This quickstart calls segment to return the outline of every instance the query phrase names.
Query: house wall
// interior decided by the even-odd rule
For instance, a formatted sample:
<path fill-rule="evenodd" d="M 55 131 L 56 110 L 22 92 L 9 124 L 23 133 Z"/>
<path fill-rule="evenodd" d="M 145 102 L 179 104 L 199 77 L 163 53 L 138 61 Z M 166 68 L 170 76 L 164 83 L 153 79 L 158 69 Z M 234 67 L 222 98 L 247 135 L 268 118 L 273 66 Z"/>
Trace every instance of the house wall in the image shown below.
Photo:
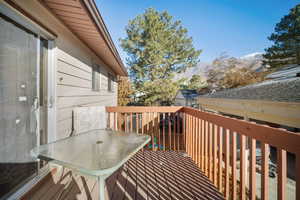
<path fill-rule="evenodd" d="M 56 139 L 61 139 L 70 136 L 72 129 L 72 111 L 75 106 L 92 105 L 115 106 L 117 103 L 117 83 L 113 81 L 113 92 L 107 91 L 107 75 L 110 73 L 115 76 L 114 72 L 108 67 L 79 39 L 57 18 L 46 8 L 37 1 L 33 0 L 23 0 L 21 1 L 15 1 L 20 7 L 36 18 L 43 24 L 47 26 L 51 30 L 56 33 L 58 37 L 55 40 L 55 44 L 56 48 L 55 53 L 56 54 L 55 63 L 57 68 L 56 72 L 57 80 L 57 95 L 56 99 L 57 117 L 57 128 Z M 101 82 L 100 91 L 92 91 L 92 65 L 97 63 L 100 67 L 101 76 L 100 81 Z"/>

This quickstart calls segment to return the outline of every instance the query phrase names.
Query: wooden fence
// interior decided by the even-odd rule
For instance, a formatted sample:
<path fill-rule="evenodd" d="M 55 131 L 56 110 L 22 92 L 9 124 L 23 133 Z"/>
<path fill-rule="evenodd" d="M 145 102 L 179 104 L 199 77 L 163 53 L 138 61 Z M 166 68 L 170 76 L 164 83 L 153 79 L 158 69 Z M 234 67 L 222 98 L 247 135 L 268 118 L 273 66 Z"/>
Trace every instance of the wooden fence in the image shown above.
<path fill-rule="evenodd" d="M 108 116 L 108 126 L 116 130 L 133 131 L 144 134 L 149 134 L 152 138 L 149 148 L 156 150 L 185 150 L 203 172 L 215 185 L 224 195 L 228 199 L 249 199 L 253 200 L 257 198 L 257 149 L 261 149 L 261 199 L 269 199 L 269 165 L 270 145 L 277 150 L 277 193 L 278 199 L 286 199 L 287 169 L 287 152 L 293 153 L 296 157 L 296 199 L 300 199 L 300 135 L 283 129 L 274 128 L 242 120 L 235 119 L 186 107 L 107 107 Z M 239 168 L 237 163 L 239 159 Z"/>

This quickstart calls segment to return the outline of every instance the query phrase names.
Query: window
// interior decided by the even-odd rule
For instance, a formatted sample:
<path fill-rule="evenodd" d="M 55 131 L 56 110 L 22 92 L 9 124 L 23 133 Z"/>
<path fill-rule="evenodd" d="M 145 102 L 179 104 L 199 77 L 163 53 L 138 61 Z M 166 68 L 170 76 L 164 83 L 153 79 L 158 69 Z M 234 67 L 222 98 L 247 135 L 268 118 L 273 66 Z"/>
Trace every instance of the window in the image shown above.
<path fill-rule="evenodd" d="M 108 74 L 108 91 L 113 92 L 113 84 L 114 76 L 109 73 Z"/>
<path fill-rule="evenodd" d="M 100 67 L 97 65 L 93 65 L 92 70 L 92 90 L 95 91 L 99 91 L 100 89 Z"/>

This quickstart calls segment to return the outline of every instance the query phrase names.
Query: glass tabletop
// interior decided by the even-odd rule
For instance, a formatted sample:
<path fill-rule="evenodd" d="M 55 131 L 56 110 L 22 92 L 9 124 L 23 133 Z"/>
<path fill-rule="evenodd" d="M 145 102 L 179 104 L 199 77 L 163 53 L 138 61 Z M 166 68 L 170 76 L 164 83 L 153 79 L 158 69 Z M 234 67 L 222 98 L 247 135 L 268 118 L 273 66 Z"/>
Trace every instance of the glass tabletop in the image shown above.
<path fill-rule="evenodd" d="M 47 144 L 34 148 L 31 152 L 32 156 L 44 160 L 50 160 L 58 164 L 78 171 L 86 174 L 95 176 L 108 175 L 112 173 L 120 167 L 138 151 L 150 141 L 150 136 L 146 135 L 140 135 L 133 133 L 126 133 L 117 131 L 105 130 L 94 130 L 88 132 Z"/>

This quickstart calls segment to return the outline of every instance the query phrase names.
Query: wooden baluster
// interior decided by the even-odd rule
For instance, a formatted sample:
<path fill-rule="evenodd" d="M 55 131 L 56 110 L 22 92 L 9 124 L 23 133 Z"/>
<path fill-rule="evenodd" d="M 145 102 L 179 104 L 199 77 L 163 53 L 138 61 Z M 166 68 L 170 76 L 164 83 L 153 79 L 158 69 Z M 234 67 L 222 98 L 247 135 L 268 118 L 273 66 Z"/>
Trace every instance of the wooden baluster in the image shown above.
<path fill-rule="evenodd" d="M 117 121 L 116 112 L 114 112 L 114 130 L 116 130 L 116 128 L 117 124 L 116 126 Z"/>
<path fill-rule="evenodd" d="M 143 135 L 145 131 L 145 113 L 141 113 L 141 119 L 142 117 L 141 122 L 141 127 L 142 125 L 141 129 Z"/>
<path fill-rule="evenodd" d="M 296 152 L 296 199 L 299 200 L 300 198 L 300 151 Z"/>
<path fill-rule="evenodd" d="M 154 113 L 150 112 L 152 113 L 149 113 L 150 122 L 149 123 L 150 128 L 149 126 L 149 128 L 151 132 L 152 144 L 152 150 L 156 149 L 155 148 L 154 133 L 155 128 L 154 119 Z"/>
<path fill-rule="evenodd" d="M 191 139 L 191 135 L 192 137 L 191 129 L 192 117 L 193 116 L 189 115 L 189 127 L 188 131 L 189 137 L 189 155 L 192 156 L 192 144 L 191 141 L 192 143 Z"/>
<path fill-rule="evenodd" d="M 241 143 L 240 150 L 240 200 L 245 200 L 246 198 L 246 169 L 247 171 L 246 166 L 246 136 L 244 135 L 240 135 L 240 145 Z"/>
<path fill-rule="evenodd" d="M 218 154 L 219 167 L 218 172 L 219 170 L 219 178 L 218 183 L 219 183 L 218 187 L 220 192 L 222 192 L 223 188 L 223 165 L 222 167 L 223 163 L 223 127 L 219 127 L 219 155 Z"/>
<path fill-rule="evenodd" d="M 173 113 L 173 124 L 174 122 L 173 129 L 173 146 L 174 144 L 173 150 L 176 150 L 176 113 Z"/>
<path fill-rule="evenodd" d="M 232 154 L 232 184 L 231 182 L 232 188 L 232 199 L 235 200 L 237 199 L 237 180 L 236 182 L 237 174 L 236 164 L 237 154 L 237 147 L 236 136 L 236 132 L 232 132 L 232 144 L 231 148 Z"/>
<path fill-rule="evenodd" d="M 139 114 L 137 113 L 135 113 L 136 119 L 136 133 L 140 132 L 139 131 Z"/>
<path fill-rule="evenodd" d="M 218 126 L 216 125 L 214 125 L 213 140 L 213 182 L 216 187 L 217 185 L 217 140 L 218 130 Z"/>
<path fill-rule="evenodd" d="M 201 140 L 201 124 L 200 124 L 201 122 L 199 118 L 197 118 L 197 139 L 198 137 L 197 142 L 197 160 L 198 166 L 200 169 L 201 159 L 200 153 L 201 151 L 201 144 L 200 146 Z"/>
<path fill-rule="evenodd" d="M 268 200 L 269 198 L 269 145 L 264 143 L 261 144 L 262 152 L 262 177 L 261 175 L 262 181 L 261 179 L 262 187 L 262 200 Z"/>
<path fill-rule="evenodd" d="M 123 131 L 127 132 L 127 113 L 124 113 L 124 128 L 125 130 Z"/>
<path fill-rule="evenodd" d="M 205 171 L 205 121 L 203 120 L 201 120 L 201 170 L 204 171 Z"/>
<path fill-rule="evenodd" d="M 111 114 L 109 111 L 107 114 L 108 118 L 107 119 L 107 127 L 105 128 L 111 128 L 111 119 L 110 121 Z"/>
<path fill-rule="evenodd" d="M 166 145 L 165 140 L 165 122 L 166 118 L 165 117 L 165 113 L 163 113 L 163 148 L 164 152 L 166 150 L 165 147 Z"/>
<path fill-rule="evenodd" d="M 205 121 L 205 175 L 208 176 L 208 139 L 209 133 L 208 135 L 209 129 L 208 123 L 209 122 Z"/>
<path fill-rule="evenodd" d="M 195 156 L 196 158 L 195 152 L 196 138 L 195 139 L 196 135 L 196 131 L 195 127 L 196 129 L 195 122 L 196 119 L 193 115 L 192 120 L 193 118 L 192 123 L 192 142 L 191 140 L 192 144 L 191 142 L 192 146 L 192 155 L 193 155 L 192 157 L 195 162 Z"/>
<path fill-rule="evenodd" d="M 190 149 L 192 160 L 193 158 L 193 121 L 194 117 L 192 116 L 190 116 L 190 132 L 189 130 L 190 134 Z"/>
<path fill-rule="evenodd" d="M 225 198 L 228 199 L 229 197 L 229 191 L 230 187 L 229 182 L 229 166 L 230 168 L 229 163 L 230 159 L 228 158 L 230 158 L 229 151 L 230 153 L 229 137 L 230 132 L 227 128 L 226 130 L 225 135 L 225 149 L 226 147 L 225 152 L 226 150 L 225 157 L 226 155 L 225 160 Z"/>
<path fill-rule="evenodd" d="M 161 118 L 160 120 L 161 114 L 162 113 L 157 113 L 157 127 L 158 141 L 158 149 L 161 150 L 163 150 L 159 147 L 161 147 L 161 128 L 160 130 L 161 124 L 160 125 L 161 121 Z"/>
<path fill-rule="evenodd" d="M 169 150 L 172 150 L 172 146 L 171 139 L 172 141 L 171 134 L 171 113 L 168 113 L 168 126 L 169 140 Z"/>
<path fill-rule="evenodd" d="M 250 144 L 250 183 L 250 200 L 256 200 L 256 141 L 255 139 L 251 139 Z"/>
<path fill-rule="evenodd" d="M 277 149 L 277 159 L 278 177 L 278 185 L 277 187 L 278 195 L 277 199 L 280 200 L 285 200 L 286 198 L 286 193 L 287 175 L 287 162 L 286 151 L 282 149 L 278 148 Z M 299 181 L 298 179 L 297 181 Z"/>
<path fill-rule="evenodd" d="M 183 111 L 182 114 L 182 120 L 183 118 L 182 122 L 183 122 L 182 127 L 182 131 L 183 133 L 182 132 L 183 136 L 182 134 L 183 142 L 183 148 L 187 153 L 186 144 L 186 115 Z"/>
<path fill-rule="evenodd" d="M 212 123 L 209 123 L 209 178 L 212 182 L 213 180 L 213 170 L 212 172 L 213 166 L 212 160 L 213 156 L 213 144 L 212 146 L 213 138 L 213 128 Z"/>
<path fill-rule="evenodd" d="M 130 131 L 133 132 L 133 113 L 130 113 Z"/>
<path fill-rule="evenodd" d="M 180 127 L 180 116 L 181 118 L 179 111 L 177 114 L 177 150 L 181 150 L 180 145 L 181 147 L 180 142 L 180 134 L 181 136 Z"/>
<path fill-rule="evenodd" d="M 194 136 L 193 140 L 194 146 L 194 160 L 196 164 L 197 162 L 197 119 L 198 118 L 194 117 L 194 125 L 193 123 Z"/>
<path fill-rule="evenodd" d="M 195 159 L 194 159 L 197 166 L 198 164 L 198 140 L 199 142 L 198 135 L 198 119 L 199 118 L 195 117 L 195 121 L 194 125 L 195 135 L 194 139 L 195 139 L 194 141 L 195 145 L 194 150 L 195 148 Z"/>

